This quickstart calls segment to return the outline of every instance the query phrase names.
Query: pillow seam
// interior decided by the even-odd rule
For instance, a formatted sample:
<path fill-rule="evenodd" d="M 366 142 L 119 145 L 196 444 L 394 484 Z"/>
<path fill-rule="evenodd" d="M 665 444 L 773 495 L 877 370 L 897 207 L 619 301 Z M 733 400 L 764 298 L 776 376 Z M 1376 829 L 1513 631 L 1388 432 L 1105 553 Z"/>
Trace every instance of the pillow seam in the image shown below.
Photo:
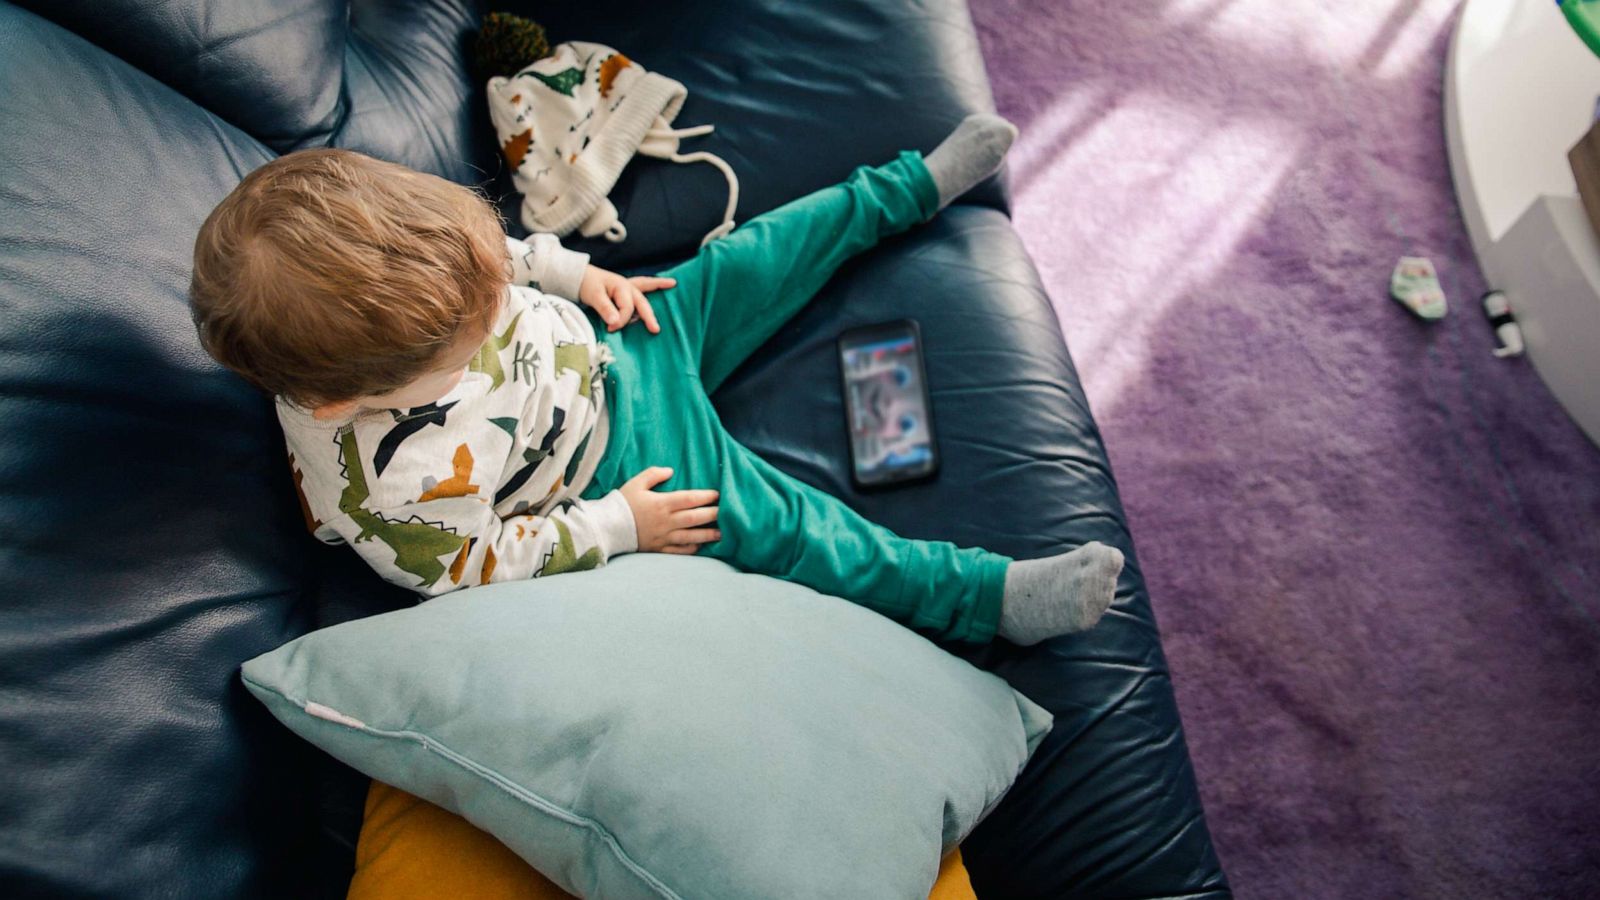
<path fill-rule="evenodd" d="M 529 790 L 495 770 L 474 761 L 425 733 L 413 731 L 400 731 L 378 728 L 364 723 L 359 727 L 347 724 L 343 727 L 368 733 L 379 738 L 397 739 L 418 743 L 426 750 L 478 777 L 532 808 L 569 824 L 576 824 L 599 835 L 617 860 L 665 900 L 684 900 L 681 896 L 662 883 L 648 870 L 629 856 L 611 832 L 599 822 L 571 811 Z M 241 672 L 241 681 L 276 695 L 295 706 L 303 715 L 311 716 L 304 709 L 308 699 L 295 698 L 278 689 L 255 680 Z"/>

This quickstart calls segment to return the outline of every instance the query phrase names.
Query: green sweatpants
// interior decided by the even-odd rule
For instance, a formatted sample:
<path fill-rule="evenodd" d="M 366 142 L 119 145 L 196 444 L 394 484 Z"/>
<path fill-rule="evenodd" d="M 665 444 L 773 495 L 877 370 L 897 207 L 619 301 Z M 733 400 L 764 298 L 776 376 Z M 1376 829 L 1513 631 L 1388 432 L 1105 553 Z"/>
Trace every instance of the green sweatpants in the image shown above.
<path fill-rule="evenodd" d="M 784 474 L 729 436 L 707 396 L 744 360 L 808 302 L 846 259 L 931 217 L 937 210 L 937 191 L 919 153 L 907 151 L 885 166 L 859 168 L 842 184 L 823 189 L 749 221 L 662 275 L 677 279 L 677 286 L 649 295 L 663 330 L 656 336 L 636 324 L 602 336 L 616 355 L 606 377 L 611 436 L 585 497 L 600 497 L 651 465 L 672 467 L 674 475 L 660 490 L 718 489 L 720 540 L 703 546 L 701 552 L 747 570 L 792 581 L 853 601 L 945 639 L 984 642 L 995 635 L 1008 558 L 980 549 L 906 539 L 861 517 L 837 498 Z"/>

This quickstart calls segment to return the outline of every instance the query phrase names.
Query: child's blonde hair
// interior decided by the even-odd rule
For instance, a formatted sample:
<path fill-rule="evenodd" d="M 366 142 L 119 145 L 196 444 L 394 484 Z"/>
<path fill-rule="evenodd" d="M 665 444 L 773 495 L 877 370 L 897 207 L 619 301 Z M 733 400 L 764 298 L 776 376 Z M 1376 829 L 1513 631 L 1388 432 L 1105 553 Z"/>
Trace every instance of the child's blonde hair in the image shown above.
<path fill-rule="evenodd" d="M 441 352 L 466 330 L 487 331 L 499 308 L 511 272 L 503 228 L 495 209 L 478 193 L 439 178 L 342 149 L 313 149 L 288 154 L 250 173 L 208 216 L 196 240 L 190 298 L 202 345 L 215 359 L 263 389 L 308 407 L 390 392 L 427 373 Z"/>

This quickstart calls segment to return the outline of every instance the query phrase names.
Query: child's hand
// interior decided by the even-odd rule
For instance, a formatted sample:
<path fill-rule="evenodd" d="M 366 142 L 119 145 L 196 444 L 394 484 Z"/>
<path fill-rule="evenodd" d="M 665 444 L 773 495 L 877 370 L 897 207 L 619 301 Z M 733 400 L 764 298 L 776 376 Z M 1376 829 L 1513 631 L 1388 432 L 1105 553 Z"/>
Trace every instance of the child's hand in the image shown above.
<path fill-rule="evenodd" d="M 651 467 L 636 475 L 619 488 L 632 510 L 636 525 L 638 551 L 643 552 L 658 552 L 689 555 L 698 551 L 698 545 L 719 540 L 722 532 L 715 528 L 702 527 L 717 520 L 718 507 L 710 505 L 719 498 L 716 490 L 685 490 L 658 493 L 652 489 L 672 476 L 672 469 L 664 467 Z"/>
<path fill-rule="evenodd" d="M 644 297 L 644 292 L 673 287 L 676 279 L 641 276 L 628 278 L 589 264 L 582 278 L 579 291 L 580 302 L 594 310 L 607 323 L 607 330 L 613 332 L 623 327 L 636 317 L 644 323 L 648 331 L 654 334 L 661 332 L 651 305 Z"/>

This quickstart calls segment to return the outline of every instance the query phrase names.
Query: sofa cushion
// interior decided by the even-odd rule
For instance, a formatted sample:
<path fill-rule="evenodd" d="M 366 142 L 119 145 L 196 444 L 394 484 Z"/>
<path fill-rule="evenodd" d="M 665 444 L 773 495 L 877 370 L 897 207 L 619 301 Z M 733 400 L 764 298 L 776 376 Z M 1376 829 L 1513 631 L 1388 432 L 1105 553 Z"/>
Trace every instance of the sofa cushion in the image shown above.
<path fill-rule="evenodd" d="M 269 404 L 209 360 L 197 345 L 185 297 L 193 237 L 202 219 L 243 173 L 271 158 L 267 149 L 143 73 L 30 13 L 0 4 L 0 375 L 0 691 L 0 881 L 10 896 L 304 896 L 306 859 L 315 862 L 316 781 L 324 764 L 265 714 L 236 681 L 237 664 L 309 628 L 304 537 Z"/>
<path fill-rule="evenodd" d="M 276 0 L 270 3 L 193 0 L 154 3 L 138 0 L 20 0 L 20 5 L 50 19 L 159 80 L 236 127 L 280 151 L 324 143 L 344 111 L 341 74 L 346 36 L 346 0 Z"/>
<path fill-rule="evenodd" d="M 350 4 L 350 28 L 343 56 L 348 112 L 328 140 L 330 145 L 359 151 L 466 184 L 483 182 L 496 164 L 495 141 L 482 86 L 467 65 L 467 46 L 480 21 L 483 4 L 462 0 L 440 0 L 418 3 L 397 3 L 386 0 L 356 0 Z"/>

